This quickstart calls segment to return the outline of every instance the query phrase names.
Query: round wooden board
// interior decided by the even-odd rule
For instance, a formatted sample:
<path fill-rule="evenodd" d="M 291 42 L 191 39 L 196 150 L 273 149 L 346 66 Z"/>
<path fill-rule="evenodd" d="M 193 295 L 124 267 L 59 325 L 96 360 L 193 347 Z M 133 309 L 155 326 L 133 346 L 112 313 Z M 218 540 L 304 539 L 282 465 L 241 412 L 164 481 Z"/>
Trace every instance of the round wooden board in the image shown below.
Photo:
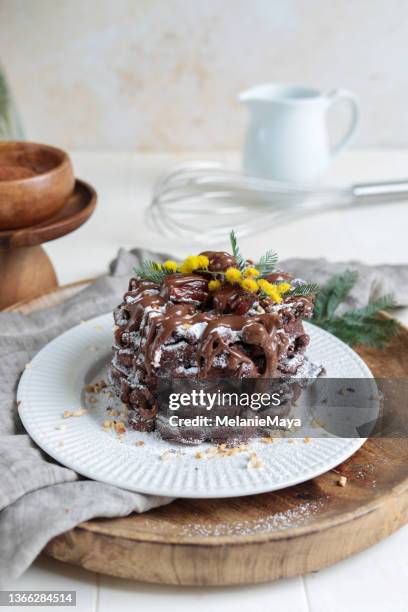
<path fill-rule="evenodd" d="M 222 500 L 180 500 L 140 515 L 136 514 L 123 518 L 91 520 L 53 539 L 43 551 L 48 556 L 98 572 L 141 581 L 179 585 L 216 585 L 253 584 L 315 571 L 343 559 L 372 545 L 401 527 L 408 519 L 408 439 L 374 439 L 368 441 L 357 453 L 336 469 L 303 484 L 273 493 Z M 408 376 L 408 331 L 401 326 L 399 334 L 386 349 L 356 349 L 377 377 L 404 378 Z M 78 284 L 73 288 L 63 288 L 34 301 L 18 305 L 18 310 L 26 312 L 58 303 L 83 286 Z M 347 476 L 347 485 L 343 488 L 338 485 L 340 475 Z"/>

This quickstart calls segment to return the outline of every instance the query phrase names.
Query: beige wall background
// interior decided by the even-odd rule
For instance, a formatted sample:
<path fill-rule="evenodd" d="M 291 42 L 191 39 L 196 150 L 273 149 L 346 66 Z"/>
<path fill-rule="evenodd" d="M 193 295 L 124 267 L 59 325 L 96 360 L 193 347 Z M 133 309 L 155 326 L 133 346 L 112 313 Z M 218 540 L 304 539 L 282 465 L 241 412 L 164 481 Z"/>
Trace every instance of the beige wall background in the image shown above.
<path fill-rule="evenodd" d="M 355 143 L 364 146 L 400 146 L 408 144 L 408 2 L 404 0 L 263 0 L 192 0 L 0 0 L 0 55 L 19 106 L 29 138 L 59 144 L 69 148 L 90 149 L 177 150 L 188 149 L 233 148 L 241 146 L 247 115 L 235 99 L 239 91 L 258 82 L 271 81 L 304 83 L 322 88 L 347 87 L 360 96 L 362 119 Z"/>

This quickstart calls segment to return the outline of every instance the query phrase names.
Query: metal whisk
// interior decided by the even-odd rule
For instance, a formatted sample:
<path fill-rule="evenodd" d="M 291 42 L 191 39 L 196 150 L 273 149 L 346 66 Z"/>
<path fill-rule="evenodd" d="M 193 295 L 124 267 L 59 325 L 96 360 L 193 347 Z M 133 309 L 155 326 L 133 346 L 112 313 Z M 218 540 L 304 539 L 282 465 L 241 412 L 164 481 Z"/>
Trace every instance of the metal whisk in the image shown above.
<path fill-rule="evenodd" d="M 408 199 L 408 180 L 391 181 L 378 183 L 357 184 L 344 188 L 320 188 L 283 183 L 250 176 L 216 163 L 202 162 L 191 162 L 179 166 L 158 181 L 154 189 L 152 201 L 147 213 L 149 225 L 154 229 L 165 235 L 199 242 L 214 243 L 224 239 L 225 233 L 233 227 L 238 236 L 244 236 L 289 221 L 302 215 L 349 207 Z"/>

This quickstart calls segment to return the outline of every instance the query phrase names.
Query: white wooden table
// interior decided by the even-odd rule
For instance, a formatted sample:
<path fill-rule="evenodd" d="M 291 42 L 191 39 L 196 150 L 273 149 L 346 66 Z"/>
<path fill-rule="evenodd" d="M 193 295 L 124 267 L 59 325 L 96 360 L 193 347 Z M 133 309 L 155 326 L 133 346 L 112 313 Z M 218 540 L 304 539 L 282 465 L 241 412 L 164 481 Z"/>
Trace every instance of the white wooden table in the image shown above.
<path fill-rule="evenodd" d="M 77 610 L 83 612 L 130 611 L 181 612 L 185 610 L 235 612 L 239 609 L 283 610 L 287 612 L 358 612 L 362 610 L 402 612 L 408 610 L 408 526 L 370 549 L 320 572 L 303 577 L 250 587 L 208 588 L 182 588 L 140 584 L 94 574 L 50 560 L 40 559 L 19 579 L 8 585 L 7 589 L 72 589 L 77 591 Z M 146 228 L 143 213 L 149 202 L 152 185 L 156 178 L 176 163 L 192 158 L 237 162 L 238 156 L 233 153 L 174 154 L 86 153 L 72 153 L 77 176 L 91 182 L 98 190 L 98 207 L 94 216 L 81 230 L 45 246 L 56 267 L 60 283 L 64 284 L 103 273 L 119 247 L 142 246 L 169 251 L 181 256 L 187 252 L 170 241 L 161 239 Z M 241 241 L 243 251 L 257 256 L 268 247 L 277 250 L 281 257 L 324 257 L 333 261 L 358 259 L 366 263 L 408 263 L 408 202 L 375 208 L 326 213 L 317 217 L 300 220 Z M 407 177 L 408 173 L 408 150 L 389 150 L 350 151 L 335 162 L 329 181 L 335 184 Z M 408 308 L 399 314 L 403 322 L 408 322 Z"/>

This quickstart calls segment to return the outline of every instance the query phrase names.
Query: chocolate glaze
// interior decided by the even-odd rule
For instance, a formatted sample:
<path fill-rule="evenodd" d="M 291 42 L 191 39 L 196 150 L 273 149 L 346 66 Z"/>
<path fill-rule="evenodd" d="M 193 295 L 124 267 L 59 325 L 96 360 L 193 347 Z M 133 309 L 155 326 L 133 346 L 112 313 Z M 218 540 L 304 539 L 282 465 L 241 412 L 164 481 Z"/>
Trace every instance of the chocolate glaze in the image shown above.
<path fill-rule="evenodd" d="M 208 269 L 212 272 L 222 272 L 226 270 L 230 267 L 238 267 L 236 259 L 230 254 L 226 252 L 216 251 L 205 251 L 199 254 L 206 256 L 209 260 L 209 264 Z"/>
<path fill-rule="evenodd" d="M 172 274 L 166 277 L 163 282 L 160 293 L 166 300 L 170 300 L 175 302 L 190 303 L 201 305 L 206 303 L 208 296 L 208 281 L 201 276 L 197 275 Z"/>
<path fill-rule="evenodd" d="M 225 285 L 213 294 L 213 306 L 214 310 L 217 314 L 230 313 L 241 315 L 246 314 L 252 307 L 258 298 L 253 294 L 246 292 L 237 285 Z"/>
<path fill-rule="evenodd" d="M 249 293 L 234 285 L 224 285 L 215 292 L 208 291 L 208 282 L 213 276 L 204 273 L 187 275 L 177 274 L 168 275 L 161 285 L 136 278 L 131 279 L 123 300 L 114 313 L 116 323 L 114 353 L 110 371 L 110 377 L 116 391 L 129 410 L 129 422 L 135 429 L 151 431 L 156 425 L 155 391 L 158 379 L 162 376 L 208 378 L 226 377 L 271 378 L 288 376 L 296 372 L 303 361 L 303 355 L 309 339 L 303 328 L 301 318 L 311 317 L 313 310 L 313 298 L 300 296 L 288 298 L 280 305 L 274 304 L 272 300 Z M 208 256 L 210 272 L 221 272 L 238 263 L 229 253 L 205 251 L 201 254 Z M 269 281 L 288 279 L 288 275 L 280 272 L 269 276 Z"/>

